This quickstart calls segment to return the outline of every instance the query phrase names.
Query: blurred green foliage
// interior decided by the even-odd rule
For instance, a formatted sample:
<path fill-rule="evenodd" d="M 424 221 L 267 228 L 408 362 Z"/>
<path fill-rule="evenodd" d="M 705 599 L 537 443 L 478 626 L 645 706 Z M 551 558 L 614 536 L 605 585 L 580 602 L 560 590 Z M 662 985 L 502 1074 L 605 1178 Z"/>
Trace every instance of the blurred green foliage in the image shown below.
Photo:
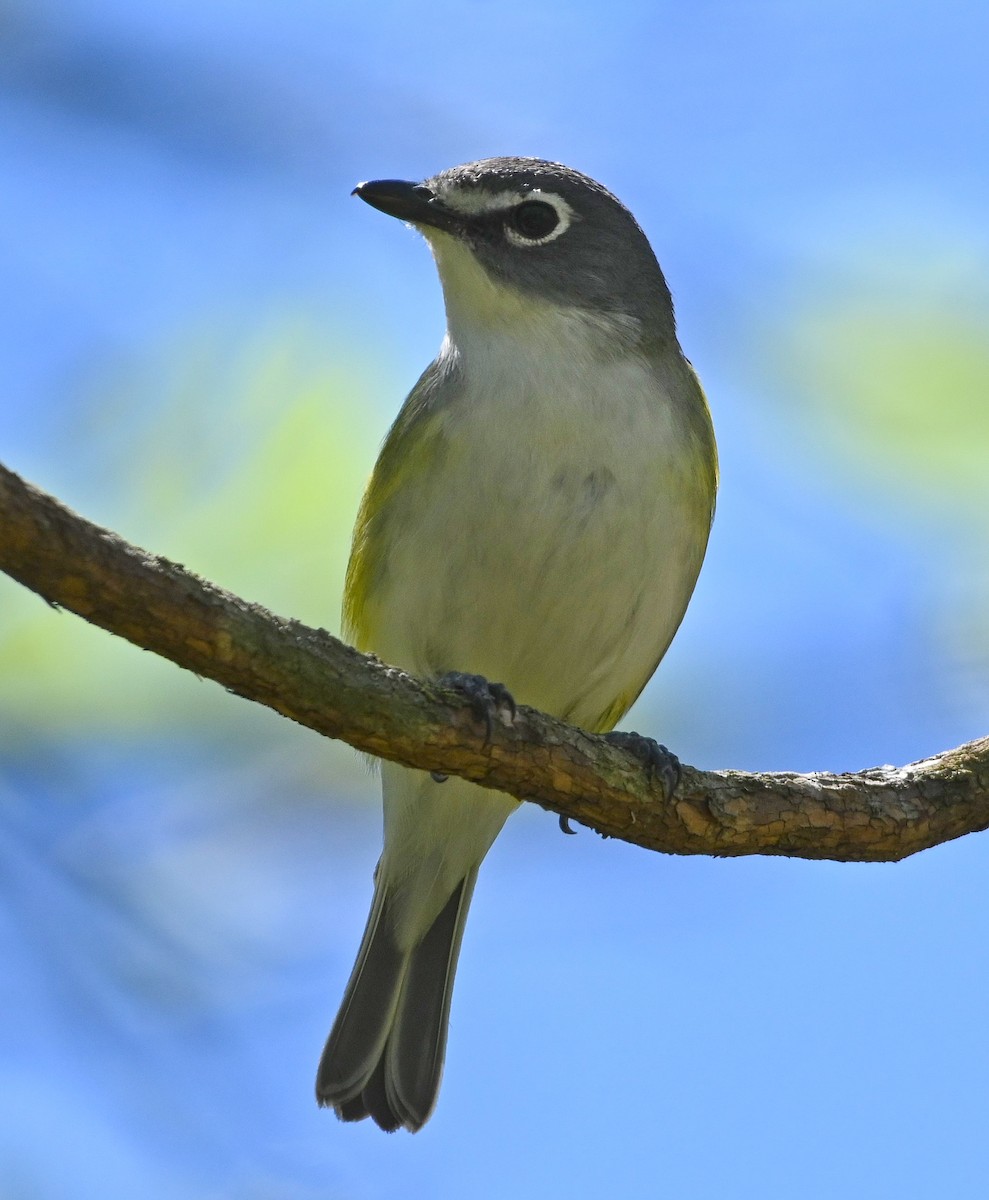
<path fill-rule="evenodd" d="M 911 272 L 891 288 L 896 270 L 880 271 L 881 285 L 867 269 L 846 288 L 804 278 L 800 296 L 770 338 L 761 340 L 768 356 L 770 389 L 787 409 L 787 427 L 800 426 L 793 444 L 803 447 L 814 465 L 810 473 L 850 499 L 860 513 L 871 513 L 924 545 L 930 623 L 950 665 L 951 684 L 960 694 L 977 692 L 980 704 L 989 703 L 989 400 L 989 298 L 971 286 L 972 277 L 984 278 L 982 257 L 976 247 L 956 247 L 949 259 L 966 264 L 954 280 L 935 255 L 918 250 Z"/>
<path fill-rule="evenodd" d="M 865 488 L 875 488 L 889 504 L 910 506 L 916 516 L 952 516 L 989 526 L 989 468 L 985 459 L 989 438 L 989 346 L 984 335 L 989 313 L 980 321 L 972 314 L 952 316 L 941 310 L 854 300 L 849 305 L 803 312 L 791 327 L 785 366 L 791 392 L 840 457 L 841 463 Z"/>
<path fill-rule="evenodd" d="M 384 426 L 367 397 L 388 392 L 367 370 L 355 371 L 352 351 L 325 344 L 310 319 L 284 320 L 236 339 L 198 334 L 150 355 L 142 372 L 100 376 L 64 437 L 78 444 L 74 462 L 83 474 L 82 485 L 61 499 L 145 548 L 180 562 L 217 584 L 279 612 L 338 632 L 341 592 L 354 514 Z M 7 580 L 1 582 L 4 618 L 0 631 L 0 713 L 21 724 L 70 724 L 80 733 L 93 724 L 138 729 L 153 721 L 192 726 L 208 711 L 214 721 L 239 711 L 216 688 L 73 617 L 56 614 L 32 594 Z M 51 480 L 40 479 L 38 485 L 61 492 Z"/>

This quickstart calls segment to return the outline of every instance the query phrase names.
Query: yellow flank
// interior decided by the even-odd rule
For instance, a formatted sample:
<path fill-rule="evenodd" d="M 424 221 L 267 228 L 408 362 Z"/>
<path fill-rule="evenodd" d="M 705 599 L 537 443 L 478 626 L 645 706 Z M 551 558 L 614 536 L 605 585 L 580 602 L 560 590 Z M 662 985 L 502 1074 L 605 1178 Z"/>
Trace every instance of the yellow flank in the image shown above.
<path fill-rule="evenodd" d="M 623 694 L 618 696 L 605 712 L 589 727 L 589 732 L 602 733 L 612 730 L 630 708 L 636 697 Z"/>
<path fill-rule="evenodd" d="M 397 511 L 389 512 L 403 487 L 411 480 L 423 477 L 435 466 L 440 444 L 440 437 L 436 419 L 416 417 L 410 405 L 406 405 L 390 430 L 363 496 L 357 518 L 345 582 L 342 615 L 343 634 L 362 652 L 373 652 L 375 623 L 374 600 L 376 578 L 387 558 L 388 539 L 396 534 L 399 524 Z"/>
<path fill-rule="evenodd" d="M 706 396 L 696 372 L 689 360 L 683 358 L 683 362 L 697 390 L 700 401 L 693 424 L 698 445 L 696 458 L 698 471 L 702 473 L 705 490 L 710 498 L 710 522 L 713 522 L 715 504 L 720 480 L 719 458 Z"/>

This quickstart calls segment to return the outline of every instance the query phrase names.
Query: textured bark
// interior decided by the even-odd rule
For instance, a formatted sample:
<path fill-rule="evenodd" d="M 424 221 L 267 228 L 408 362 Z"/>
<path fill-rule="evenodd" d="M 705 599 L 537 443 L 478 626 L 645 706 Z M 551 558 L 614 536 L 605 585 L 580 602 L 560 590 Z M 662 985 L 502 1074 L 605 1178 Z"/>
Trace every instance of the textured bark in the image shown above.
<path fill-rule="evenodd" d="M 458 775 L 534 802 L 610 836 L 663 852 L 718 855 L 773 854 L 847 861 L 891 861 L 989 825 L 989 737 L 901 768 L 883 767 L 853 774 L 759 774 L 686 768 L 674 796 L 668 800 L 634 757 L 597 737 L 523 706 L 512 725 L 495 722 L 490 737 L 460 696 L 356 652 L 327 633 L 275 615 L 214 586 L 176 564 L 129 545 L 116 535 L 86 521 L 0 466 L 0 568 L 48 601 L 322 734 L 344 740 L 360 750 L 418 768 Z"/>

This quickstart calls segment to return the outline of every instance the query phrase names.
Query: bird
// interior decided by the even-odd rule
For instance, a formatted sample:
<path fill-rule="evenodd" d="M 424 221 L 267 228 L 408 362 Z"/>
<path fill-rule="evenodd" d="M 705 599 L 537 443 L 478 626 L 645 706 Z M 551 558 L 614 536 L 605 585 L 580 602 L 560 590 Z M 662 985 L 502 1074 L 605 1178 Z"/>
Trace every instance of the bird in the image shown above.
<path fill-rule="evenodd" d="M 612 732 L 656 670 L 683 618 L 706 552 L 718 483 L 717 449 L 706 397 L 678 342 L 671 294 L 650 243 L 628 208 L 596 180 L 560 163 L 529 157 L 495 157 L 450 168 L 420 182 L 384 178 L 359 184 L 351 194 L 422 233 L 433 254 L 443 292 L 447 327 L 439 353 L 413 387 L 384 441 L 359 508 L 345 584 L 342 627 L 352 644 L 405 671 L 459 688 L 485 717 L 511 721 L 516 701 L 627 745 L 676 784 L 676 758 L 650 739 Z M 420 1130 L 434 1111 L 443 1070 L 452 992 L 465 921 L 481 862 L 519 800 L 465 781 L 385 762 L 381 766 L 385 833 L 366 930 L 317 1071 L 316 1100 L 346 1122 L 370 1118 L 385 1131 Z"/>

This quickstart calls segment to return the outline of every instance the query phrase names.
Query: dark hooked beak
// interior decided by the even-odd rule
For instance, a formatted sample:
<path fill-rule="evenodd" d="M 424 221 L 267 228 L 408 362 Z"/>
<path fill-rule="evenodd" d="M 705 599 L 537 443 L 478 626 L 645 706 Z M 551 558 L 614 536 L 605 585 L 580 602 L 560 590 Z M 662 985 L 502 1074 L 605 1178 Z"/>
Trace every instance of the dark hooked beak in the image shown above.
<path fill-rule="evenodd" d="M 376 180 L 361 183 L 353 189 L 352 195 L 356 195 L 373 207 L 387 214 L 412 224 L 430 226 L 450 233 L 462 226 L 462 218 L 450 209 L 445 207 L 428 187 L 411 182 L 398 180 Z"/>

